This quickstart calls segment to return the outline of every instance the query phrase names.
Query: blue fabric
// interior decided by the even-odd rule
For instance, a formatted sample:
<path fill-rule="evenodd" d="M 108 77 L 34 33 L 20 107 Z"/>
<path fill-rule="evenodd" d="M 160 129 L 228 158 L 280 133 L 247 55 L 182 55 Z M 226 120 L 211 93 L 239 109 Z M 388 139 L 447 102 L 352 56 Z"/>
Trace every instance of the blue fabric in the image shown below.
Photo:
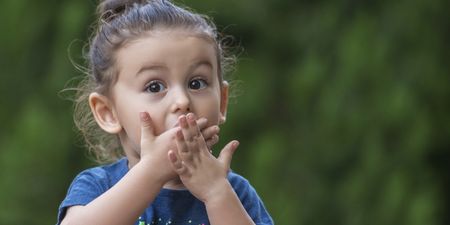
<path fill-rule="evenodd" d="M 193 196 L 188 190 L 178 190 L 162 189 L 154 201 L 136 221 L 134 225 L 179 225 L 183 224 L 202 225 L 210 225 L 204 204 Z M 89 169 L 82 172 L 75 178 L 71 185 L 65 198 L 62 202 L 59 208 L 57 224 L 60 224 L 65 215 L 67 208 L 76 205 L 86 205 L 106 191 L 118 182 L 128 171 L 127 159 L 124 158 L 114 163 L 109 165 Z M 244 207 L 250 216 L 257 225 L 269 225 L 274 223 L 255 190 L 246 179 L 236 173 L 230 172 L 228 175 L 228 179 L 238 196 Z"/>

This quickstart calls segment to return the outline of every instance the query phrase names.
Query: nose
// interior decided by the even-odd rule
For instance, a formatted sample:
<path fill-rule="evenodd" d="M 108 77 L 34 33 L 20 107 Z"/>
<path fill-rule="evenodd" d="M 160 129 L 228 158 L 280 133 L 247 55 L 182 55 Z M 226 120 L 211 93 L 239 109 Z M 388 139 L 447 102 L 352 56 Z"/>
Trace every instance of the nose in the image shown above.
<path fill-rule="evenodd" d="M 172 108 L 172 112 L 178 112 L 185 113 L 190 112 L 190 106 L 191 102 L 189 94 L 187 91 L 182 88 L 175 88 L 174 90 L 173 88 L 173 93 Z"/>

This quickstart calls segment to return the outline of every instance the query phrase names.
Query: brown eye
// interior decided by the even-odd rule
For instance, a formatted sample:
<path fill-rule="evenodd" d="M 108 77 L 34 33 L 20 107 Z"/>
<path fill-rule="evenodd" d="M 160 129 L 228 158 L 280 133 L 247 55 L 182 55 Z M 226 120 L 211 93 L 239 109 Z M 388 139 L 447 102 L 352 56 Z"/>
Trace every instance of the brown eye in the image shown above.
<path fill-rule="evenodd" d="M 147 92 L 156 93 L 160 92 L 165 90 L 166 88 L 162 82 L 158 81 L 152 81 L 147 85 L 146 90 Z"/>
<path fill-rule="evenodd" d="M 194 79 L 189 82 L 189 88 L 194 90 L 198 90 L 206 88 L 208 84 L 207 83 L 205 80 L 201 79 Z"/>

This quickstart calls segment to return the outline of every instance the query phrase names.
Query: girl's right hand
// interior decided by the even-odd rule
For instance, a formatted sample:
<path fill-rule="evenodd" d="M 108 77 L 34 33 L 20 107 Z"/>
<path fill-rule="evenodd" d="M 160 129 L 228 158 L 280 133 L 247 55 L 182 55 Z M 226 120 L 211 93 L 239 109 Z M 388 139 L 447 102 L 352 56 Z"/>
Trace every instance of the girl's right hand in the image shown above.
<path fill-rule="evenodd" d="M 178 126 L 170 129 L 157 136 L 154 133 L 152 120 L 148 112 L 140 112 L 141 128 L 140 157 L 141 161 L 148 161 L 149 165 L 153 165 L 152 168 L 157 168 L 161 173 L 162 182 L 166 182 L 177 177 L 178 176 L 171 166 L 167 158 L 168 149 L 177 149 L 176 140 L 175 140 L 177 131 L 182 129 Z M 207 118 L 199 118 L 197 122 L 202 135 L 206 142 L 207 147 L 211 150 L 212 146 L 218 142 L 219 138 L 219 127 L 215 125 L 207 127 Z"/>
<path fill-rule="evenodd" d="M 172 128 L 164 132 L 157 136 L 155 135 L 153 126 L 153 122 L 148 112 L 140 112 L 141 131 L 140 148 L 140 163 L 144 163 L 152 168 L 158 171 L 160 175 L 158 178 L 163 184 L 172 179 L 176 178 L 177 175 L 169 165 L 167 158 L 167 152 L 172 148 L 176 147 L 175 140 L 175 136 L 176 132 L 181 128 L 178 127 Z"/>

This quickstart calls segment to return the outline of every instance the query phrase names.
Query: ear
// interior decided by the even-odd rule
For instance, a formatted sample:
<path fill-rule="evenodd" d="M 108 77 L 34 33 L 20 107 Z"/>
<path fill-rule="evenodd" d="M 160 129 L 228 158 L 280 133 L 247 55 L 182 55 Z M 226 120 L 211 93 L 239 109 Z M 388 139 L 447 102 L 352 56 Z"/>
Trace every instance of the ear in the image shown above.
<path fill-rule="evenodd" d="M 226 115 L 227 111 L 228 103 L 229 85 L 227 81 L 223 81 L 222 84 L 221 90 L 220 109 L 221 116 L 220 117 L 219 124 L 221 124 L 225 123 L 226 119 Z"/>
<path fill-rule="evenodd" d="M 105 131 L 111 134 L 116 134 L 120 132 L 122 128 L 110 101 L 107 97 L 98 93 L 94 92 L 89 95 L 89 103 L 91 110 L 98 125 Z"/>

